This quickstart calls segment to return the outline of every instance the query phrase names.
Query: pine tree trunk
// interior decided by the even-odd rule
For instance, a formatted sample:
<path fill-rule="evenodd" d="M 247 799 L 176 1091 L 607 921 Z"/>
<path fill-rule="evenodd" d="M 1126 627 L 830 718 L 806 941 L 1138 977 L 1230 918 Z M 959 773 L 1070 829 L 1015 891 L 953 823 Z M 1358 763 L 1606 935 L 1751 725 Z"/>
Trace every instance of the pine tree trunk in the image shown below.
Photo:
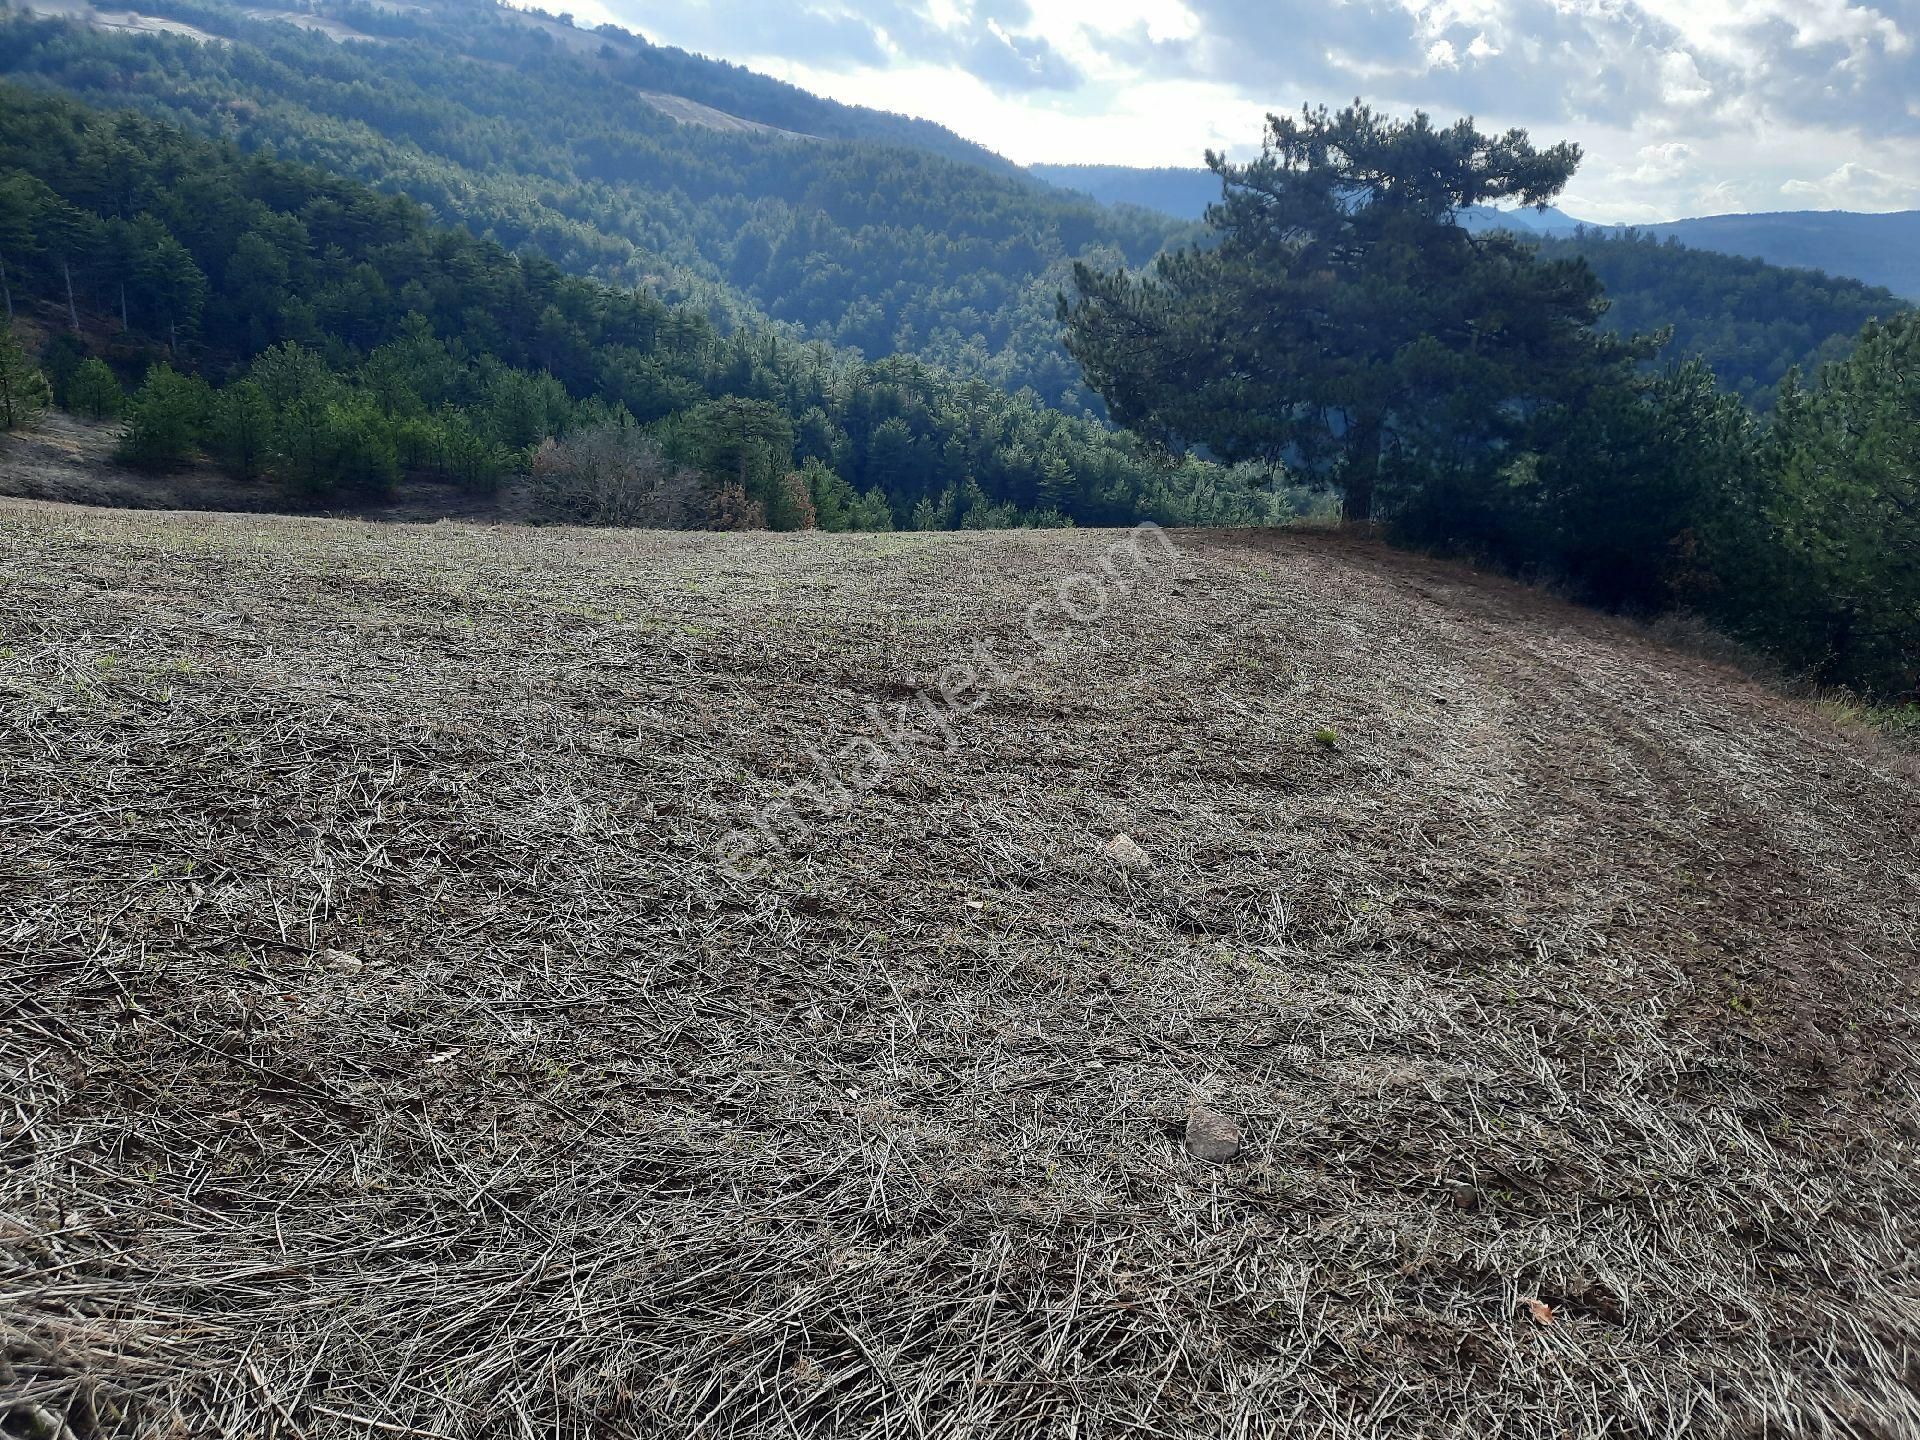
<path fill-rule="evenodd" d="M 14 309 L 11 295 L 10 282 L 3 258 L 0 258 L 0 292 L 4 293 L 6 315 L 8 324 L 11 325 L 14 319 Z"/>
<path fill-rule="evenodd" d="M 1348 465 L 1345 479 L 1342 512 L 1343 520 L 1352 523 L 1366 523 L 1372 520 L 1375 488 L 1379 469 L 1383 424 L 1378 416 L 1360 416 L 1353 421 L 1348 432 Z"/>
<path fill-rule="evenodd" d="M 78 333 L 80 328 L 77 315 L 77 307 L 75 302 L 69 262 L 63 257 L 62 262 L 63 275 L 69 307 L 70 324 L 74 332 Z"/>
<path fill-rule="evenodd" d="M 124 335 L 129 329 L 128 310 L 125 286 L 123 282 L 119 287 L 120 308 L 122 321 L 122 331 Z"/>

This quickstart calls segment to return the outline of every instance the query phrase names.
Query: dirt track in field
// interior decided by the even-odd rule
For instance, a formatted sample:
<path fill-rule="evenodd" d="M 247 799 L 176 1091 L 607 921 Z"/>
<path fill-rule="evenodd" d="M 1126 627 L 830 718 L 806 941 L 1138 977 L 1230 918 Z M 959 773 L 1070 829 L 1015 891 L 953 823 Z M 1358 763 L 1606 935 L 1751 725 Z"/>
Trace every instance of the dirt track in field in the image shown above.
<path fill-rule="evenodd" d="M 1920 1433 L 1920 1112 L 1914 1078 L 1920 798 L 1912 761 L 1732 673 L 1532 591 L 1328 534 L 1184 534 L 1123 553 L 1113 532 L 816 537 L 620 534 L 113 512 L 0 500 L 0 1404 L 9 1433 L 340 1436 L 581 1434 L 1576 1436 Z M 1245 1143 L 1231 1163 L 1195 1160 L 1181 1142 L 1193 1106 L 1228 1117 Z M 1124 832 L 1146 853 L 1141 867 L 1103 853 Z"/>

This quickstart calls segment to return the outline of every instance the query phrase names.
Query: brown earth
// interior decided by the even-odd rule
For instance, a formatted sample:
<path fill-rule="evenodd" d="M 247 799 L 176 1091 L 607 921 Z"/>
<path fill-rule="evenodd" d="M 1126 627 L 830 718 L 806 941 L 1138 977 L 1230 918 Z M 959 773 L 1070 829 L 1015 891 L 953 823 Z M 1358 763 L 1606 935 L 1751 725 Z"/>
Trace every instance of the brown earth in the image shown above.
<path fill-rule="evenodd" d="M 0 1403 L 10 1435 L 666 1435 L 1905 1436 L 1920 1433 L 1920 1110 L 1914 1086 L 1920 810 L 1912 761 L 1734 673 L 1532 591 L 1330 534 L 1185 534 L 1118 553 L 1113 532 L 837 537 L 612 533 L 108 511 L 0 501 Z M 1239 1146 L 1223 1164 L 1190 1155 L 1188 1119 Z M 980 644 L 998 668 L 975 683 L 949 668 Z"/>

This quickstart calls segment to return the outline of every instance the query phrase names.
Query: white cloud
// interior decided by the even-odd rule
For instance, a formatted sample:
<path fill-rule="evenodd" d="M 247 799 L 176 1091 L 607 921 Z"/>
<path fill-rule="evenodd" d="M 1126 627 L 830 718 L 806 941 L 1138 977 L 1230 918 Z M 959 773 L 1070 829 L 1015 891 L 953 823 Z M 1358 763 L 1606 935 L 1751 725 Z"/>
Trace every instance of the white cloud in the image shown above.
<path fill-rule="evenodd" d="M 1913 193 L 1913 182 L 1849 160 L 1818 180 L 1792 179 L 1779 186 L 1780 193 L 1797 202 L 1819 208 L 1844 209 L 1881 209 Z"/>
<path fill-rule="evenodd" d="M 1625 181 L 1642 184 L 1661 184 L 1674 180 L 1687 173 L 1692 167 L 1694 153 L 1691 146 L 1683 142 L 1674 141 L 1643 147 L 1639 153 L 1639 164 L 1621 177 Z"/>
<path fill-rule="evenodd" d="M 1697 105 L 1713 97 L 1713 88 L 1702 75 L 1692 54 L 1683 50 L 1670 51 L 1662 57 L 1660 72 L 1663 97 L 1671 104 L 1686 106 Z"/>

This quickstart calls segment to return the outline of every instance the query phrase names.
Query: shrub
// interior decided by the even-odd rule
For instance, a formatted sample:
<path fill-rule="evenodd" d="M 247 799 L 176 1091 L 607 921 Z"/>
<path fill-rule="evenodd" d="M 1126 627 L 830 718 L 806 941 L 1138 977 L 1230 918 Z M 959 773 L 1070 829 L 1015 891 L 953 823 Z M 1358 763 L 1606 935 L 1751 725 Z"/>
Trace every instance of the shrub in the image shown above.
<path fill-rule="evenodd" d="M 692 528 L 702 519 L 699 477 L 689 469 L 671 464 L 657 443 L 635 427 L 606 421 L 577 431 L 562 440 L 546 440 L 535 455 L 531 469 L 535 504 L 550 517 L 587 524 L 672 529 Z"/>
<path fill-rule="evenodd" d="M 736 481 L 725 481 L 715 487 L 707 497 L 703 516 L 704 528 L 722 531 L 738 531 L 761 530 L 768 528 L 764 506 L 749 497 L 744 487 Z"/>

